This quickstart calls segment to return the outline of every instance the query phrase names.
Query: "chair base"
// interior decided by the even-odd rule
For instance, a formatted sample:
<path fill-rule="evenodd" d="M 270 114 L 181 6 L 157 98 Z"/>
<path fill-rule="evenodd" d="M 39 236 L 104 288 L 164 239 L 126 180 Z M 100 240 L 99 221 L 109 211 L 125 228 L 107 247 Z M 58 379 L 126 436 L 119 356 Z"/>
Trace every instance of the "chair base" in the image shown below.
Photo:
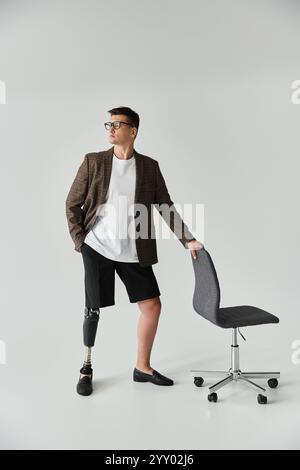
<path fill-rule="evenodd" d="M 277 378 L 280 378 L 280 372 L 242 372 L 239 367 L 239 347 L 237 343 L 237 328 L 234 328 L 232 335 L 233 339 L 231 347 L 231 368 L 227 371 L 214 371 L 192 370 L 190 372 L 194 377 L 194 384 L 201 387 L 203 383 L 203 376 L 208 376 L 212 377 L 225 376 L 222 380 L 209 387 L 209 393 L 208 397 L 209 401 L 217 401 L 217 396 L 215 392 L 232 382 L 240 380 L 261 393 L 266 393 L 266 389 L 249 379 L 269 379 L 268 383 L 271 388 L 276 388 L 278 384 Z M 267 403 L 267 397 L 260 394 L 258 397 L 258 403 Z"/>

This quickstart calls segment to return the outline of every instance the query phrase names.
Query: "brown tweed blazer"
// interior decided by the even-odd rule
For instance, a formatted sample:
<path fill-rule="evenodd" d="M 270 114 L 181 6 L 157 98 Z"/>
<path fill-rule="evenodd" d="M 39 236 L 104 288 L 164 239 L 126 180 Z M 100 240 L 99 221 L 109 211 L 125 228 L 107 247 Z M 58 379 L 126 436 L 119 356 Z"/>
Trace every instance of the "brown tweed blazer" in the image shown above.
<path fill-rule="evenodd" d="M 158 262 L 155 234 L 153 219 L 153 204 L 186 249 L 187 241 L 195 239 L 175 208 L 169 194 L 157 160 L 139 153 L 134 149 L 134 153 L 136 160 L 136 175 L 135 204 L 140 203 L 147 207 L 147 237 L 139 235 L 138 225 L 142 222 L 136 222 L 136 247 L 140 266 L 146 267 Z M 114 148 L 113 146 L 108 150 L 86 154 L 82 163 L 78 170 L 70 189 L 65 204 L 67 221 L 70 234 L 75 246 L 75 251 L 80 252 L 86 235 L 96 222 L 98 206 L 105 202 L 110 180 Z M 171 212 L 166 213 L 162 208 L 166 203 L 168 210 L 171 206 Z M 135 220 L 137 216 L 135 208 L 134 213 Z"/>

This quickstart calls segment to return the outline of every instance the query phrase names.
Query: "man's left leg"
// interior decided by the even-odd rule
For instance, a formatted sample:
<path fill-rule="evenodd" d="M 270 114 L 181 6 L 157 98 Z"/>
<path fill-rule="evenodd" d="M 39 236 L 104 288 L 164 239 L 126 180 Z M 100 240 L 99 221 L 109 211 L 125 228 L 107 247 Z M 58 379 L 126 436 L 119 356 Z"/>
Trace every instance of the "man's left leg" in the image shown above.
<path fill-rule="evenodd" d="M 157 328 L 161 310 L 160 292 L 156 278 L 153 271 L 152 266 L 144 267 L 140 266 L 139 263 L 121 262 L 116 265 L 117 272 L 126 287 L 129 297 L 131 303 L 137 302 L 141 312 L 139 320 L 137 333 L 138 337 L 138 344 L 137 361 L 133 373 L 133 380 L 137 382 L 151 382 L 158 385 L 173 385 L 173 380 L 164 376 L 150 366 L 150 359 L 151 351 Z"/>
<path fill-rule="evenodd" d="M 138 324 L 138 347 L 137 364 L 133 372 L 133 380 L 137 382 L 151 382 L 157 385 L 172 385 L 174 384 L 173 380 L 163 375 L 151 367 L 150 362 L 150 358 L 152 347 L 156 332 L 161 310 L 161 302 L 159 296 L 142 301 L 138 301 L 138 303 L 141 313 Z"/>
<path fill-rule="evenodd" d="M 138 348 L 136 368 L 146 373 L 152 373 L 153 369 L 150 364 L 150 356 L 159 320 L 161 309 L 161 302 L 159 297 L 152 298 L 137 302 L 141 312 L 138 324 L 137 334 L 138 338 Z"/>

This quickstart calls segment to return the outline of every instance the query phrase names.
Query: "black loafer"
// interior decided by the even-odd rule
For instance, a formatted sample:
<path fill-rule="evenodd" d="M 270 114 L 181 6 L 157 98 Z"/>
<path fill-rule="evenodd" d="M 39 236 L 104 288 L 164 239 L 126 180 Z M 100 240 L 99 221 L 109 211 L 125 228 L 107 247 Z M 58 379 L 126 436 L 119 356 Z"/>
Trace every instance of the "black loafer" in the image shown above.
<path fill-rule="evenodd" d="M 80 370 L 81 375 L 82 374 L 89 374 L 90 376 L 91 377 L 85 376 L 79 379 L 79 380 L 77 384 L 77 393 L 81 395 L 86 396 L 91 395 L 93 391 L 92 381 L 93 375 L 93 369 L 90 368 L 89 370 L 82 368 Z"/>
<path fill-rule="evenodd" d="M 134 368 L 133 376 L 133 380 L 136 382 L 151 382 L 157 385 L 167 386 L 172 385 L 174 384 L 173 380 L 164 376 L 155 370 L 153 370 L 152 374 L 145 373 L 141 371 L 136 368 Z"/>

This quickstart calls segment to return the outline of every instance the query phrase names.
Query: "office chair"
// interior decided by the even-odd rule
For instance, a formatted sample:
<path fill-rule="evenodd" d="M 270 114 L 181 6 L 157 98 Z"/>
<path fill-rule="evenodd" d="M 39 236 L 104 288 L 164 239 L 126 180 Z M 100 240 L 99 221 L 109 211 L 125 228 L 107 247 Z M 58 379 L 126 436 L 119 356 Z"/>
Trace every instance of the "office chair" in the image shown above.
<path fill-rule="evenodd" d="M 243 305 L 230 307 L 220 308 L 220 289 L 217 274 L 211 257 L 207 250 L 204 248 L 197 251 L 197 255 L 196 259 L 192 258 L 195 277 L 195 287 L 193 297 L 193 308 L 200 315 L 214 324 L 225 329 L 232 328 L 231 363 L 231 368 L 227 371 L 208 371 L 192 370 L 190 371 L 194 378 L 194 383 L 197 387 L 201 387 L 204 382 L 203 376 L 207 376 L 216 377 L 220 375 L 223 379 L 209 388 L 208 401 L 217 403 L 218 397 L 215 392 L 231 382 L 240 380 L 260 391 L 257 397 L 258 404 L 267 404 L 267 396 L 264 395 L 266 389 L 251 381 L 252 378 L 264 378 L 269 379 L 268 384 L 270 388 L 276 388 L 278 385 L 279 372 L 243 372 L 240 370 L 239 347 L 237 339 L 238 331 L 245 341 L 245 339 L 238 328 L 242 327 L 272 323 L 279 323 L 279 319 L 275 316 L 259 308 L 248 305 Z"/>

